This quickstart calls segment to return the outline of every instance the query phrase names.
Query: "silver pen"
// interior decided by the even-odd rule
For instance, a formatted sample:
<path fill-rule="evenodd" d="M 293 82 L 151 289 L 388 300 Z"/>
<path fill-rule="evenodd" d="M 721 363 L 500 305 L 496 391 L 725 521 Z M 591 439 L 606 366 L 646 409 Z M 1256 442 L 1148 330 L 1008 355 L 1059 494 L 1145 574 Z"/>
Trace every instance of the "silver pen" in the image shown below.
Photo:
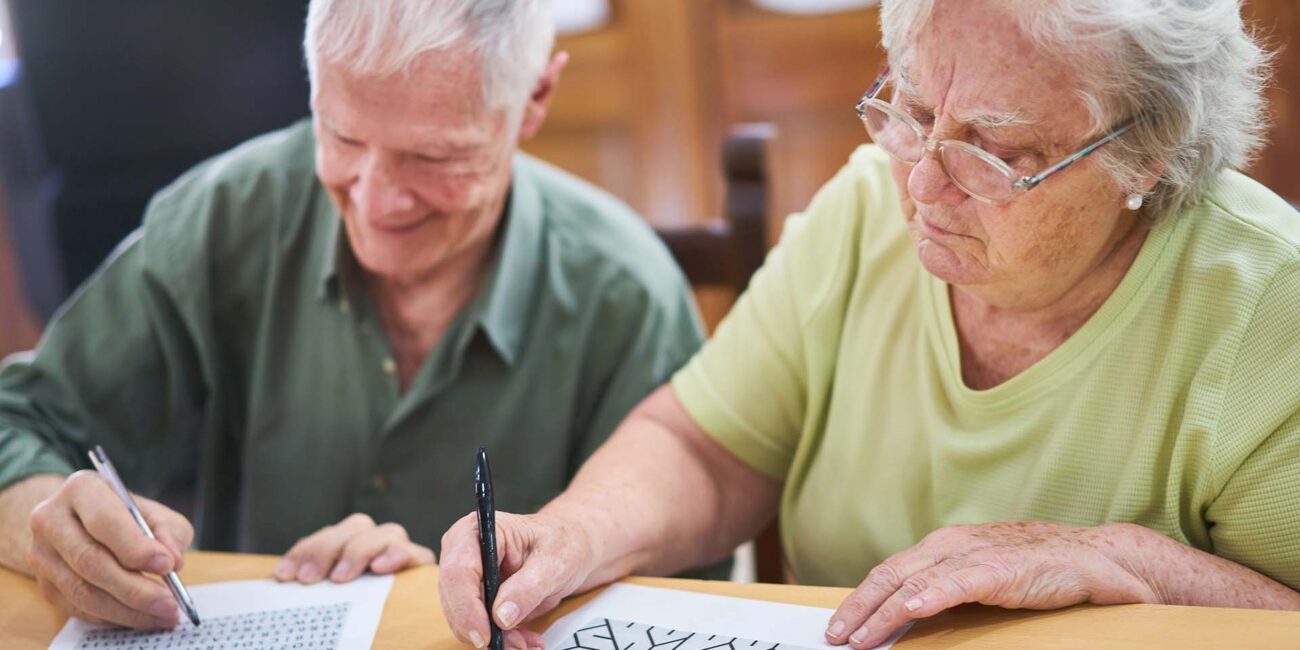
<path fill-rule="evenodd" d="M 126 506 L 132 517 L 147 536 L 151 539 L 157 539 L 123 483 L 115 468 L 102 447 L 97 445 L 88 454 L 94 466 L 99 473 L 110 485 Z M 162 577 L 180 605 L 194 625 L 200 625 L 199 615 L 190 596 L 174 570 Z"/>

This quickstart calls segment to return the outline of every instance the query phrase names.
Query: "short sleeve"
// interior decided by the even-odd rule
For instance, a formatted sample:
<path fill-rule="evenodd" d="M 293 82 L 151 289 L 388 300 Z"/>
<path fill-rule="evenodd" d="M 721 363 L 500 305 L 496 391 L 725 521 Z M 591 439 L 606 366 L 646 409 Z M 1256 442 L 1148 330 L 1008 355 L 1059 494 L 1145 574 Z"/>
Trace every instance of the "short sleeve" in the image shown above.
<path fill-rule="evenodd" d="M 1300 591 L 1300 326 L 1300 262 L 1293 262 L 1279 272 L 1259 301 L 1242 343 L 1231 381 L 1225 395 L 1225 414 L 1212 460 L 1220 488 L 1205 512 L 1214 553 L 1257 571 Z"/>
<path fill-rule="evenodd" d="M 1216 554 L 1253 569 L 1300 592 L 1300 412 L 1291 421 L 1268 437 L 1237 469 L 1209 510 L 1213 523 L 1210 532 Z"/>
<path fill-rule="evenodd" d="M 603 378 L 598 400 L 571 461 L 572 473 L 607 439 L 622 420 L 647 396 L 666 382 L 700 347 L 703 340 L 703 329 L 691 294 L 685 280 L 676 269 L 663 269 L 665 280 L 653 287 L 635 286 L 612 292 L 616 307 L 601 317 L 605 324 L 618 324 L 618 330 L 632 334 L 612 360 L 612 367 Z M 631 284 L 630 276 L 623 276 Z"/>
<path fill-rule="evenodd" d="M 710 341 L 672 380 L 673 391 L 697 425 L 746 464 L 776 480 L 783 480 L 790 468 L 804 426 L 810 383 L 824 370 L 809 353 L 825 343 L 822 331 L 809 327 L 835 295 L 847 286 L 855 235 L 852 223 L 859 208 L 860 171 L 852 162 L 818 192 L 806 211 L 787 218 L 781 239 Z"/>

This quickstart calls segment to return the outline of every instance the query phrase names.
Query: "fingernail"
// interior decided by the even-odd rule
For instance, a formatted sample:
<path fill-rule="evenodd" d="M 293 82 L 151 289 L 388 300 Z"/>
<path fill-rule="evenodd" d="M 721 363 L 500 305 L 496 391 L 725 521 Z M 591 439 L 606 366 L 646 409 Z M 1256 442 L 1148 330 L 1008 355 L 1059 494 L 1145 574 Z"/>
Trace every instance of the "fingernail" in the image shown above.
<path fill-rule="evenodd" d="M 843 633 L 845 625 L 843 621 L 836 621 L 832 624 L 831 624 L 827 631 L 828 636 L 835 638 L 839 638 Z"/>
<path fill-rule="evenodd" d="M 156 555 L 148 562 L 148 572 L 156 574 L 164 574 L 171 570 L 171 562 L 169 558 L 163 555 Z"/>
<path fill-rule="evenodd" d="M 321 578 L 321 571 L 314 563 L 306 563 L 299 569 L 297 577 L 300 581 L 306 582 L 310 582 L 318 580 Z"/>
<path fill-rule="evenodd" d="M 482 636 L 478 631 L 471 631 L 468 635 L 472 645 L 476 648 L 482 648 L 486 645 Z"/>
<path fill-rule="evenodd" d="M 352 569 L 351 561 L 346 560 L 341 560 L 335 567 L 331 575 L 331 580 L 342 580 L 348 575 Z"/>
<path fill-rule="evenodd" d="M 855 644 L 861 645 L 868 635 L 868 629 L 864 626 L 860 628 L 850 637 L 850 641 Z"/>
<path fill-rule="evenodd" d="M 498 619 L 505 628 L 513 628 L 519 613 L 519 608 L 512 602 L 506 602 L 497 608 Z"/>
<path fill-rule="evenodd" d="M 150 607 L 151 614 L 160 619 L 167 619 L 170 615 L 176 611 L 177 606 L 174 600 L 170 598 L 155 600 Z"/>
<path fill-rule="evenodd" d="M 922 605 L 922 601 L 918 598 L 914 598 L 905 602 L 904 606 L 907 610 L 911 611 L 915 611 L 919 609 Z"/>
<path fill-rule="evenodd" d="M 296 572 L 295 569 L 295 563 L 286 558 L 281 560 L 274 570 L 274 574 L 278 579 L 287 580 L 293 578 Z"/>

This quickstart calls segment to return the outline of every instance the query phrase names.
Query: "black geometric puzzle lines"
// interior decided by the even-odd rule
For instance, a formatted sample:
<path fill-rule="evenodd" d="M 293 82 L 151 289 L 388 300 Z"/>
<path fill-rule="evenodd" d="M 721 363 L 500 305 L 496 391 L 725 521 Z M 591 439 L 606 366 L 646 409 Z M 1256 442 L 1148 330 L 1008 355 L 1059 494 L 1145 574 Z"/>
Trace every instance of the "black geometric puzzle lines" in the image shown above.
<path fill-rule="evenodd" d="M 796 646 L 697 631 L 682 630 L 646 624 L 601 618 L 589 622 L 573 634 L 559 650 L 809 650 Z"/>

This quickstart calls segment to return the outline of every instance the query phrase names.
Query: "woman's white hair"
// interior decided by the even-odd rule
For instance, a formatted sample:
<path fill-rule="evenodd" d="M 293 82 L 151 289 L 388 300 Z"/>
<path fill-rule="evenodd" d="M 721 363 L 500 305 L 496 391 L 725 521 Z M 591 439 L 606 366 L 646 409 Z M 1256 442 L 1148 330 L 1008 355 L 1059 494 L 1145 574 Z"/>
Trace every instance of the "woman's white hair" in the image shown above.
<path fill-rule="evenodd" d="M 550 0 L 310 0 L 303 49 L 314 89 L 319 60 L 342 65 L 353 76 L 380 77 L 408 71 L 421 55 L 435 51 L 471 51 L 480 56 L 484 99 L 489 108 L 519 109 L 523 105 L 545 67 L 556 38 Z"/>
<path fill-rule="evenodd" d="M 1085 83 L 1076 94 L 1090 110 L 1098 134 L 1136 117 L 1136 126 L 1117 141 L 1094 154 L 1125 194 L 1142 191 L 1141 178 L 1155 174 L 1159 179 L 1146 200 L 1147 213 L 1153 220 L 1180 213 L 1196 202 L 1224 168 L 1244 168 L 1263 144 L 1266 121 L 1263 92 L 1268 80 L 1270 55 L 1259 45 L 1240 17 L 1240 0 L 995 0 L 1018 17 L 1020 27 L 1046 49 L 1075 68 Z M 909 49 L 934 9 L 935 0 L 882 0 L 881 17 L 883 43 L 894 63 L 905 65 Z"/>

